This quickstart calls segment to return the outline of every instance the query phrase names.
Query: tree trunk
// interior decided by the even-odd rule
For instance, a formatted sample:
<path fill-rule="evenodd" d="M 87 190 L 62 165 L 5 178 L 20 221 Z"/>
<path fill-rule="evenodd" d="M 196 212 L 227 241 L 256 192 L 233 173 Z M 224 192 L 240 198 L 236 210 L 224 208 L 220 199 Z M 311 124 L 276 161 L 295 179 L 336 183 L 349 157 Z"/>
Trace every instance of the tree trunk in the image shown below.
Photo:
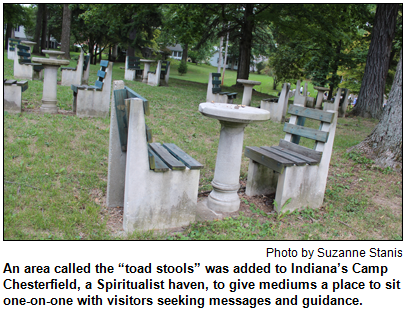
<path fill-rule="evenodd" d="M 42 50 L 46 50 L 47 36 L 47 8 L 45 4 L 44 8 L 42 16 L 43 16 L 42 23 L 42 28 L 41 45 L 41 55 L 45 55 L 42 51 Z"/>
<path fill-rule="evenodd" d="M 366 65 L 357 103 L 352 113 L 358 116 L 365 117 L 380 118 L 382 113 L 382 107 L 386 81 L 389 68 L 390 55 L 394 36 L 399 4 L 378 4 L 377 6 L 371 41 L 367 57 Z"/>
<path fill-rule="evenodd" d="M 134 57 L 135 55 L 135 48 L 133 46 L 133 41 L 134 41 L 136 37 L 137 31 L 134 27 L 130 32 L 129 35 L 129 42 L 126 54 L 126 56 L 129 56 Z M 130 21 L 133 22 L 133 20 Z"/>
<path fill-rule="evenodd" d="M 221 65 L 223 57 L 222 58 L 222 53 L 223 41 L 224 37 L 222 36 L 220 39 L 219 53 L 219 57 L 217 69 L 217 73 L 220 73 L 221 71 Z"/>
<path fill-rule="evenodd" d="M 252 18 L 253 16 L 253 12 L 254 4 L 246 4 L 244 15 L 244 22 L 242 26 L 241 32 L 241 36 L 239 49 L 238 70 L 237 75 L 237 79 L 244 79 L 248 80 L 249 76 L 250 62 L 251 50 L 252 42 L 253 22 Z M 238 86 L 243 84 L 237 83 Z"/>
<path fill-rule="evenodd" d="M 6 32 L 6 36 L 5 41 L 6 39 L 5 46 L 5 50 L 8 50 L 8 39 L 11 38 L 12 34 L 13 25 L 11 23 L 7 23 Z"/>
<path fill-rule="evenodd" d="M 70 59 L 70 38 L 71 18 L 71 11 L 69 8 L 69 4 L 64 4 L 63 7 L 63 17 L 62 24 L 61 45 L 61 51 L 66 53 L 60 58 L 66 59 Z"/>
<path fill-rule="evenodd" d="M 39 54 L 40 44 L 41 31 L 42 27 L 43 15 L 45 4 L 38 4 L 36 20 L 36 25 L 34 37 L 34 42 L 36 42 L 36 45 L 33 46 L 33 48 L 32 52 L 38 54 Z"/>
<path fill-rule="evenodd" d="M 371 134 L 362 142 L 349 150 L 359 150 L 375 160 L 375 163 L 382 168 L 389 167 L 397 171 L 401 171 L 402 167 L 403 153 L 402 149 L 403 145 L 402 127 L 402 87 L 403 89 L 402 80 L 403 73 L 402 66 L 402 52 L 401 50 L 400 57 L 391 91 L 390 91 L 387 105 L 383 111 L 382 118 Z"/>
<path fill-rule="evenodd" d="M 185 44 L 184 45 L 184 46 L 182 54 L 182 60 L 180 60 L 184 62 L 187 63 L 188 55 L 188 43 L 187 43 Z"/>

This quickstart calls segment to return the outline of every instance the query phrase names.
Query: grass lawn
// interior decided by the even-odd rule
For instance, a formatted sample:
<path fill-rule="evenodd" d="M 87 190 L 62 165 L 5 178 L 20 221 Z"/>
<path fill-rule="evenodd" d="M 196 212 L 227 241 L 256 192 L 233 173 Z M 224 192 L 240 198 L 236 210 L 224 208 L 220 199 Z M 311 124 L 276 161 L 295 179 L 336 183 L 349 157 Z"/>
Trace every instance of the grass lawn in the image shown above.
<path fill-rule="evenodd" d="M 23 113 L 19 115 L 4 114 L 4 239 L 9 240 L 51 240 L 160 239 L 247 240 L 389 240 L 402 239 L 402 175 L 389 170 L 383 170 L 376 167 L 373 162 L 355 153 L 347 154 L 346 150 L 364 139 L 378 122 L 372 119 L 354 118 L 339 119 L 330 167 L 324 204 L 320 209 L 277 215 L 273 211 L 271 197 L 247 197 L 244 192 L 240 192 L 241 208 L 235 216 L 215 221 L 196 222 L 176 232 L 136 232 L 128 236 L 119 232 L 122 228 L 122 209 L 104 207 L 107 184 L 109 129 L 110 118 L 79 119 L 70 112 L 73 96 L 70 87 L 57 85 L 59 114 L 54 115 L 40 115 L 43 81 L 29 81 L 29 89 L 23 93 Z M 151 113 L 146 122 L 152 130 L 155 142 L 174 143 L 206 166 L 201 171 L 199 189 L 199 199 L 207 195 L 213 178 L 220 128 L 219 122 L 202 116 L 198 111 L 198 104 L 205 101 L 209 72 L 216 72 L 216 68 L 205 65 L 189 64 L 187 75 L 179 76 L 175 61 L 171 67 L 169 87 L 153 87 L 134 81 L 125 81 L 126 85 L 149 100 Z M 244 146 L 276 145 L 284 136 L 282 123 L 265 122 L 250 125 L 245 129 Z M 259 106 L 261 99 L 276 94 L 281 90 L 271 91 L 272 78 L 251 73 L 249 79 L 263 82 L 253 94 L 252 106 Z M 238 92 L 236 103 L 241 104 L 242 89 L 233 87 L 236 77 L 236 71 L 227 71 L 223 90 Z M 13 63 L 4 52 L 4 78 L 13 79 Z M 240 178 L 241 186 L 245 185 L 248 166 L 248 159 L 242 155 Z M 115 63 L 113 67 L 113 80 L 124 80 L 123 63 Z M 91 65 L 89 82 L 95 81 L 99 65 Z M 71 61 L 69 67 L 76 66 L 76 61 Z"/>

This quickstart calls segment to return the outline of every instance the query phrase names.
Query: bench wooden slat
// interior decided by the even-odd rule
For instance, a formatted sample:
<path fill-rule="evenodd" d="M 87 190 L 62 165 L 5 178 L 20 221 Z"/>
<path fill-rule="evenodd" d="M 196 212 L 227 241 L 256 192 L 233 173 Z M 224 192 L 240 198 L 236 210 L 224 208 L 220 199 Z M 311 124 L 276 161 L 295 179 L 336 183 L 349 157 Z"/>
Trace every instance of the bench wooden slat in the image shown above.
<path fill-rule="evenodd" d="M 310 165 L 313 165 L 318 163 L 321 162 L 317 160 L 306 156 L 302 154 L 295 152 L 289 149 L 278 146 L 272 146 L 273 149 L 278 150 L 286 154 L 290 154 L 290 155 L 300 159 L 306 163 Z M 301 145 L 300 147 L 302 147 Z M 304 148 L 306 148 L 305 146 Z"/>
<path fill-rule="evenodd" d="M 4 83 L 4 84 L 9 85 L 15 84 L 17 81 L 18 80 L 6 80 Z"/>
<path fill-rule="evenodd" d="M 151 148 L 148 144 L 148 155 L 149 159 L 150 169 L 155 171 L 156 172 L 161 172 L 168 171 L 169 169 L 169 168 L 159 157 Z"/>
<path fill-rule="evenodd" d="M 26 50 L 30 51 L 30 47 L 24 45 L 18 44 L 17 43 L 17 48 L 21 50 L 25 50 L 28 51 Z"/>
<path fill-rule="evenodd" d="M 101 81 L 96 81 L 95 84 L 94 88 L 102 89 L 103 88 L 103 84 L 105 84 Z M 91 87 L 93 86 L 89 86 L 89 88 Z"/>
<path fill-rule="evenodd" d="M 221 77 L 221 74 L 219 73 L 212 73 L 212 77 L 216 77 L 217 78 Z"/>
<path fill-rule="evenodd" d="M 170 154 L 167 149 L 162 146 L 161 144 L 157 143 L 150 143 L 149 145 L 152 149 L 164 162 L 170 169 L 175 170 L 183 170 L 187 167 L 185 165 Z"/>
<path fill-rule="evenodd" d="M 62 72 L 62 70 L 71 70 L 76 71 L 76 67 L 62 67 L 60 68 Z"/>
<path fill-rule="evenodd" d="M 266 146 L 262 146 L 261 149 L 263 149 L 273 153 L 286 159 L 295 163 L 295 165 L 302 166 L 300 165 L 305 165 L 308 163 L 300 157 L 297 157 L 289 153 L 284 152 L 284 151 L 279 149 L 272 146 L 270 147 Z"/>
<path fill-rule="evenodd" d="M 103 60 L 100 62 L 100 66 L 103 67 L 108 67 L 109 61 L 105 60 Z"/>
<path fill-rule="evenodd" d="M 126 152 L 127 148 L 128 132 L 128 125 L 126 116 L 126 112 L 124 102 L 125 98 L 126 100 L 127 93 L 125 89 L 117 89 L 119 90 L 114 90 L 114 97 L 116 109 L 116 114 L 118 129 L 121 148 L 122 152 Z"/>
<path fill-rule="evenodd" d="M 31 55 L 31 54 L 26 52 L 22 52 L 18 51 L 17 54 L 19 56 L 30 57 Z"/>
<path fill-rule="evenodd" d="M 288 133 L 292 134 L 322 142 L 326 142 L 328 138 L 329 133 L 302 126 L 297 125 L 288 123 L 285 123 L 284 128 L 283 130 Z"/>
<path fill-rule="evenodd" d="M 146 135 L 147 141 L 148 143 L 152 143 L 152 130 L 146 125 L 145 124 L 146 128 Z"/>
<path fill-rule="evenodd" d="M 221 92 L 221 88 L 219 87 L 214 87 L 213 86 L 212 91 L 213 94 Z"/>
<path fill-rule="evenodd" d="M 183 151 L 183 150 L 176 145 L 172 143 L 164 143 L 163 146 L 176 158 L 180 161 L 184 163 L 188 168 L 192 170 L 195 169 L 200 169 L 204 167 L 202 164 Z"/>
<path fill-rule="evenodd" d="M 289 150 L 296 153 L 304 156 L 317 162 L 311 164 L 315 164 L 321 162 L 322 152 L 307 148 L 308 147 L 301 146 L 297 144 L 281 139 L 279 143 L 279 147 L 284 148 L 287 153 L 288 151 L 286 150 Z"/>
<path fill-rule="evenodd" d="M 317 109 L 317 110 L 305 107 L 293 105 L 290 105 L 288 111 L 289 114 L 295 115 L 320 121 L 325 122 L 331 123 L 335 114 L 328 112 L 320 110 Z"/>
<path fill-rule="evenodd" d="M 106 72 L 101 70 L 100 70 L 97 72 L 97 76 L 104 79 L 106 75 Z"/>
<path fill-rule="evenodd" d="M 296 164 L 292 162 L 266 150 L 262 149 L 258 147 L 245 147 L 245 156 L 279 173 L 283 173 L 285 166 L 292 166 Z"/>
<path fill-rule="evenodd" d="M 28 81 L 26 80 L 22 80 L 24 81 L 18 81 L 17 84 L 18 86 L 22 86 L 21 87 L 22 92 L 23 92 L 28 89 Z"/>
<path fill-rule="evenodd" d="M 220 85 L 221 83 L 221 81 L 219 80 L 212 80 L 212 84 L 215 85 Z"/>

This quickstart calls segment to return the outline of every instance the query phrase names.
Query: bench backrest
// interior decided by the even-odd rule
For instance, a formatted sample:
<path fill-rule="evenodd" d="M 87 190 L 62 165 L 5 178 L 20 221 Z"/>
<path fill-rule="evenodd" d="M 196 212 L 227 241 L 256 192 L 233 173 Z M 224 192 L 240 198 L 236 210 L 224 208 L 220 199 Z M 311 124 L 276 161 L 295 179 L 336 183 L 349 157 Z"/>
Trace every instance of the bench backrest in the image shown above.
<path fill-rule="evenodd" d="M 219 73 L 212 73 L 212 83 L 213 87 L 212 88 L 212 93 L 215 94 L 221 92 L 221 79 L 220 81 L 221 74 Z"/>
<path fill-rule="evenodd" d="M 291 105 L 288 110 L 291 115 L 289 123 L 285 123 L 284 129 L 283 129 L 286 134 L 284 140 L 281 140 L 280 146 L 282 147 L 288 144 L 297 144 L 295 148 L 299 148 L 305 150 L 307 149 L 309 153 L 314 153 L 313 159 L 321 157 L 321 153 L 323 150 L 324 145 L 327 141 L 329 136 L 330 126 L 334 119 L 334 113 L 326 111 L 304 107 L 297 105 Z M 311 119 L 320 121 L 320 125 L 318 130 L 306 127 L 302 125 L 298 125 L 298 121 L 300 117 L 304 119 Z M 314 140 L 315 142 L 314 148 L 312 149 L 298 145 L 299 141 L 296 137 L 303 137 Z"/>
<path fill-rule="evenodd" d="M 11 38 L 9 38 L 8 46 L 10 51 L 14 51 L 15 50 L 15 46 L 21 42 L 22 41 L 17 39 Z"/>
<path fill-rule="evenodd" d="M 139 98 L 143 100 L 144 114 L 149 115 L 150 114 L 149 105 L 148 101 L 146 99 L 129 88 L 125 86 L 123 89 L 114 90 L 114 98 L 115 102 L 116 112 L 121 149 L 124 153 L 127 149 L 128 132 L 129 120 L 129 111 L 130 107 L 125 100 L 131 98 Z M 148 142 L 152 142 L 152 133 L 150 129 L 146 126 L 146 138 Z"/>
<path fill-rule="evenodd" d="M 95 87 L 102 89 L 103 87 L 103 81 L 106 75 L 106 70 L 108 66 L 109 62 L 110 61 L 102 60 L 100 63 L 101 67 L 97 74 L 97 79 L 95 83 Z M 109 74 L 111 74 L 110 72 Z"/>
<path fill-rule="evenodd" d="M 166 75 L 168 70 L 169 65 L 170 67 L 170 62 L 168 61 L 162 61 L 161 66 L 161 73 L 162 75 Z"/>
<path fill-rule="evenodd" d="M 84 72 L 86 71 L 89 64 L 90 58 L 89 54 L 88 56 L 87 54 L 84 58 L 83 67 L 83 72 Z"/>
<path fill-rule="evenodd" d="M 140 66 L 140 57 L 138 57 L 128 56 L 128 69 L 139 69 L 137 70 L 141 69 Z"/>
<path fill-rule="evenodd" d="M 19 57 L 19 63 L 31 63 L 31 58 L 30 47 L 25 45 L 17 44 L 17 50 L 18 48 L 17 54 Z"/>

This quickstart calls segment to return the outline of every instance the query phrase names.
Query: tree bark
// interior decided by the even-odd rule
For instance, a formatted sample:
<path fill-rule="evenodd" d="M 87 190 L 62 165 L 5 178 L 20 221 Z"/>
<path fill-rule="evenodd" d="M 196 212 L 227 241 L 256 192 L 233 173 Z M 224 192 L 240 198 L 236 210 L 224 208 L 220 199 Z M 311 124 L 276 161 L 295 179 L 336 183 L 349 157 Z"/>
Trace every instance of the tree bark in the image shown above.
<path fill-rule="evenodd" d="M 244 21 L 242 25 L 240 42 L 239 51 L 238 68 L 237 75 L 237 79 L 244 79 L 248 80 L 249 76 L 250 63 L 251 49 L 252 43 L 253 21 L 253 12 L 254 4 L 246 4 L 244 14 Z M 242 84 L 238 83 L 236 84 L 242 87 Z"/>
<path fill-rule="evenodd" d="M 381 118 L 382 109 L 386 80 L 389 68 L 390 56 L 395 30 L 399 4 L 378 4 L 377 6 L 371 41 L 367 57 L 366 65 L 357 103 L 352 112 L 352 114 L 363 117 Z"/>
<path fill-rule="evenodd" d="M 371 134 L 363 141 L 349 150 L 358 150 L 375 160 L 375 164 L 383 168 L 390 167 L 398 172 L 402 170 L 403 153 L 402 120 L 402 88 L 403 90 L 402 79 L 403 74 L 402 65 L 402 51 L 400 57 L 391 91 L 390 91 L 387 105 L 383 111 L 382 118 Z"/>
<path fill-rule="evenodd" d="M 5 46 L 5 50 L 8 50 L 8 39 L 11 38 L 12 34 L 13 25 L 11 23 L 7 23 L 5 41 L 6 39 Z"/>
<path fill-rule="evenodd" d="M 184 45 L 184 46 L 182 54 L 182 60 L 180 60 L 184 62 L 187 63 L 188 55 L 188 43 L 187 43 L 185 44 Z"/>
<path fill-rule="evenodd" d="M 220 73 L 221 71 L 221 65 L 223 57 L 222 58 L 222 53 L 223 41 L 224 37 L 222 35 L 220 39 L 219 53 L 219 57 L 217 69 L 217 73 Z"/>
<path fill-rule="evenodd" d="M 42 24 L 41 47 L 41 55 L 45 56 L 45 55 L 42 51 L 42 50 L 46 50 L 47 36 L 47 9 L 46 4 L 44 7 L 42 16 L 43 16 L 42 20 Z"/>
<path fill-rule="evenodd" d="M 38 54 L 39 54 L 40 44 L 41 31 L 42 27 L 43 15 L 45 4 L 38 4 L 37 11 L 36 21 L 36 25 L 34 37 L 34 42 L 36 42 L 36 45 L 33 46 L 33 48 L 32 52 Z"/>
<path fill-rule="evenodd" d="M 63 17 L 62 24 L 61 45 L 61 51 L 66 53 L 60 58 L 66 59 L 70 59 L 70 41 L 71 15 L 71 11 L 69 8 L 69 4 L 64 4 L 63 7 Z"/>

